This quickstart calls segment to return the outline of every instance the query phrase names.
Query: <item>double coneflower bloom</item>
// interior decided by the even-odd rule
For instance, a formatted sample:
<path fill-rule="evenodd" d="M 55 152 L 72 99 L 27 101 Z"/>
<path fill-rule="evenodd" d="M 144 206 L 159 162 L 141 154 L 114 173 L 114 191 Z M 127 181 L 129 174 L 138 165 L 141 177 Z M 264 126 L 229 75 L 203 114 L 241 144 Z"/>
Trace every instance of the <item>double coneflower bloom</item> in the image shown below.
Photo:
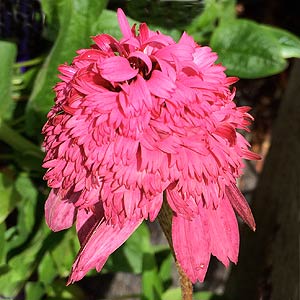
<path fill-rule="evenodd" d="M 51 190 L 45 206 L 47 224 L 54 232 L 71 227 L 75 222 L 81 248 L 72 268 L 69 283 L 79 280 L 93 267 L 100 271 L 111 253 L 124 243 L 144 219 L 155 220 L 161 208 L 164 193 L 173 213 L 172 228 L 172 240 L 176 259 L 192 282 L 204 280 L 211 254 L 217 257 L 227 267 L 230 261 L 237 263 L 239 244 L 239 231 L 234 209 L 251 228 L 255 229 L 255 223 L 246 201 L 236 186 L 236 180 L 242 173 L 244 159 L 258 159 L 257 155 L 248 150 L 249 145 L 237 129 L 247 130 L 252 118 L 248 113 L 249 107 L 237 107 L 233 101 L 235 91 L 229 87 L 238 79 L 225 76 L 224 67 L 215 63 L 217 56 L 209 47 L 201 47 L 185 32 L 177 43 L 170 37 L 150 30 L 145 23 L 141 24 L 137 34 L 135 26 L 130 27 L 123 11 L 118 9 L 118 18 L 123 38 L 119 41 L 106 33 L 93 37 L 94 44 L 88 49 L 81 49 L 70 65 L 63 65 L 59 67 L 61 81 L 55 86 L 56 98 L 43 130 L 46 155 L 43 167 L 48 168 L 45 177 Z"/>

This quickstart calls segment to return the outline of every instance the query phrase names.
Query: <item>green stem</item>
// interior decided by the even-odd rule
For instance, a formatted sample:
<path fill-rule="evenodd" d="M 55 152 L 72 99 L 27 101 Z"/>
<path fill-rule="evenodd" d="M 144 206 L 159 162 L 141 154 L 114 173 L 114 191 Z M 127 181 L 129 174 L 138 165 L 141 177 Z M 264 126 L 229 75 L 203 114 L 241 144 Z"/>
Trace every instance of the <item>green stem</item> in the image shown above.
<path fill-rule="evenodd" d="M 44 62 L 42 61 L 46 58 L 44 56 L 40 56 L 38 57 L 37 57 L 33 59 L 21 62 L 15 63 L 13 67 L 15 68 L 26 67 L 27 67 L 39 64 L 39 63 Z"/>
<path fill-rule="evenodd" d="M 161 227 L 166 237 L 171 249 L 173 255 L 176 262 L 176 266 L 180 277 L 180 281 L 182 296 L 182 300 L 192 300 L 193 292 L 193 288 L 192 283 L 185 273 L 182 269 L 177 260 L 175 254 L 172 241 L 172 219 L 173 213 L 166 199 L 165 192 L 164 194 L 164 199 L 158 218 Z"/>
<path fill-rule="evenodd" d="M 0 119 L 0 140 L 4 142 L 10 146 L 17 151 L 23 153 L 21 154 L 30 155 L 42 160 L 44 155 L 39 147 L 21 135 L 16 131 L 7 125 L 4 121 Z"/>

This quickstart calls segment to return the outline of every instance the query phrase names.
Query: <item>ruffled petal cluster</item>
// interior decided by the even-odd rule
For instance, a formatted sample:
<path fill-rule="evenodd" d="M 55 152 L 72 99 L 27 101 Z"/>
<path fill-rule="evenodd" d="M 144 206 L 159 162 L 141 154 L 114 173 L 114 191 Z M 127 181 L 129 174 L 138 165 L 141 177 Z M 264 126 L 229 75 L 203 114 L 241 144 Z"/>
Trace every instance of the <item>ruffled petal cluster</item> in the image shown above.
<path fill-rule="evenodd" d="M 52 189 L 45 205 L 46 221 L 53 231 L 69 228 L 75 221 L 81 248 L 72 268 L 69 283 L 81 279 L 90 269 L 95 268 L 100 271 L 110 254 L 123 243 L 145 218 L 154 221 L 161 207 L 164 191 L 174 215 L 172 237 L 177 260 L 192 281 L 203 281 L 211 254 L 228 266 L 229 261 L 237 262 L 239 243 L 237 222 L 233 209 L 254 229 L 255 225 L 251 212 L 244 198 L 236 187 L 236 180 L 242 173 L 244 159 L 258 159 L 257 155 L 249 151 L 249 144 L 236 129 L 247 130 L 252 118 L 248 113 L 249 107 L 237 107 L 233 101 L 235 91 L 230 86 L 238 79 L 224 75 L 224 67 L 215 63 L 217 56 L 209 47 L 201 47 L 185 32 L 177 43 L 171 37 L 149 30 L 146 24 L 140 24 L 138 34 L 135 26 L 130 27 L 123 12 L 119 8 L 118 18 L 123 38 L 119 41 L 106 33 L 93 37 L 94 44 L 88 49 L 81 49 L 70 65 L 64 64 L 59 67 L 61 81 L 55 86 L 56 98 L 43 130 L 46 155 L 43 166 L 48 169 L 44 177 Z"/>

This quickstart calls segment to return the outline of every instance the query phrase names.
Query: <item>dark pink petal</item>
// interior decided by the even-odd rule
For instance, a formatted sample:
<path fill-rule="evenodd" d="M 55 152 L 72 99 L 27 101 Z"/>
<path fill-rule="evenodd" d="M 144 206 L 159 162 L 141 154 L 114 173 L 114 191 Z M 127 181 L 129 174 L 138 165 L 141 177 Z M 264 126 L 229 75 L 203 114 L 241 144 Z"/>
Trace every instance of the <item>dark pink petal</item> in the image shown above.
<path fill-rule="evenodd" d="M 146 64 L 147 68 L 147 73 L 145 74 L 148 74 L 152 69 L 152 62 L 148 55 L 147 55 L 140 51 L 133 51 L 135 52 L 131 52 L 128 57 L 129 58 L 133 57 L 138 58 L 144 62 Z"/>
<path fill-rule="evenodd" d="M 255 231 L 256 227 L 255 221 L 248 203 L 244 197 L 235 184 L 231 184 L 230 186 L 226 186 L 226 194 L 231 204 L 235 210 L 240 216 L 247 225 L 254 231 Z"/>
<path fill-rule="evenodd" d="M 139 35 L 141 44 L 144 44 L 147 40 L 149 37 L 150 32 L 151 32 L 148 27 L 147 24 L 143 23 L 141 25 L 140 23 L 139 31 Z"/>
<path fill-rule="evenodd" d="M 222 124 L 216 129 L 215 133 L 222 137 L 227 139 L 230 145 L 231 146 L 235 144 L 236 142 L 236 132 L 234 128 L 231 125 L 227 124 Z"/>
<path fill-rule="evenodd" d="M 117 12 L 117 16 L 120 28 L 122 33 L 125 38 L 129 38 L 132 37 L 132 34 L 130 26 L 128 21 L 126 17 L 126 16 L 121 8 L 118 8 Z"/>
<path fill-rule="evenodd" d="M 69 228 L 73 225 L 75 216 L 75 206 L 70 201 L 62 200 L 58 193 L 59 189 L 52 189 L 45 204 L 45 216 L 47 225 L 54 231 L 58 231 Z"/>
<path fill-rule="evenodd" d="M 112 49 L 112 47 L 117 47 L 119 43 L 116 39 L 111 36 L 107 34 L 101 34 L 93 37 L 92 38 L 96 44 L 100 49 L 101 50 L 105 52 L 103 53 L 114 53 L 112 52 L 119 49 Z"/>
<path fill-rule="evenodd" d="M 111 253 L 121 246 L 142 222 L 142 219 L 134 220 L 126 220 L 121 229 L 118 224 L 114 225 L 107 224 L 103 219 L 98 221 L 89 223 L 90 229 L 87 238 L 82 245 L 80 250 L 72 267 L 72 270 L 67 284 L 69 284 L 79 280 L 91 269 L 96 268 L 98 272 L 100 271 Z M 86 214 L 85 210 L 81 210 L 77 214 Z M 85 217 L 79 216 L 80 219 Z"/>
<path fill-rule="evenodd" d="M 261 156 L 260 155 L 253 152 L 247 149 L 242 149 L 243 158 L 251 160 L 260 160 L 261 158 Z"/>
<path fill-rule="evenodd" d="M 190 220 L 178 215 L 173 216 L 172 229 L 172 239 L 176 258 L 184 271 L 193 283 L 194 283 L 198 280 L 203 283 L 205 277 L 210 259 L 210 242 L 209 240 L 207 219 L 201 219 L 200 215 Z"/>
<path fill-rule="evenodd" d="M 138 69 L 133 69 L 130 65 L 130 64 L 126 58 L 118 56 L 114 56 L 116 57 L 109 57 L 99 64 L 100 73 L 103 78 L 109 81 L 118 82 L 119 82 L 131 79 L 137 75 L 138 73 Z"/>
<path fill-rule="evenodd" d="M 88 240 L 89 236 L 93 231 L 92 230 L 97 223 L 104 218 L 104 214 L 103 207 L 101 201 L 99 204 L 99 201 L 96 205 L 91 208 L 87 209 L 79 209 L 76 218 L 76 230 L 78 234 L 78 238 L 81 246 Z"/>

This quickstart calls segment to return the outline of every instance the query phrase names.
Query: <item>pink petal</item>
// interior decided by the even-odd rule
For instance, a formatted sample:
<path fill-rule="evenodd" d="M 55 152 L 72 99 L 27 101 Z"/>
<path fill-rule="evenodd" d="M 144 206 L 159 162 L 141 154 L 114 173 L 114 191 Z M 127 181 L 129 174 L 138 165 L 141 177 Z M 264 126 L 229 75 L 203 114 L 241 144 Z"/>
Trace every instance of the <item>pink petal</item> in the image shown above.
<path fill-rule="evenodd" d="M 109 81 L 118 82 L 128 80 L 134 77 L 138 74 L 138 69 L 133 69 L 130 65 L 130 64 L 126 58 L 118 56 L 113 56 L 115 57 L 110 57 L 106 59 L 99 64 L 100 73 L 103 78 Z"/>
<path fill-rule="evenodd" d="M 203 207 L 200 211 L 201 215 L 207 214 L 207 219 L 209 223 L 209 232 L 206 233 L 210 235 L 210 242 L 211 253 L 215 256 L 227 267 L 229 263 L 228 257 L 232 262 L 237 263 L 238 258 L 239 246 L 239 233 L 237 220 L 234 211 L 229 201 L 225 196 L 220 202 L 219 206 L 216 208 L 212 207 L 207 209 Z M 204 219 L 203 216 L 200 218 Z"/>
<path fill-rule="evenodd" d="M 240 216 L 247 225 L 254 231 L 255 231 L 256 227 L 255 221 L 250 208 L 246 200 L 235 184 L 230 185 L 232 186 L 227 186 L 226 189 L 226 194 L 231 204 L 235 210 Z"/>
<path fill-rule="evenodd" d="M 126 16 L 121 8 L 118 8 L 117 12 L 117 16 L 120 28 L 122 33 L 125 38 L 130 38 L 132 35 L 131 29 L 128 21 L 126 17 Z"/>
<path fill-rule="evenodd" d="M 54 231 L 58 231 L 69 228 L 73 225 L 75 216 L 75 207 L 72 202 L 67 201 L 62 199 L 58 194 L 59 189 L 52 189 L 45 204 L 45 216 L 47 225 Z"/>
<path fill-rule="evenodd" d="M 170 92 L 172 92 L 175 88 L 176 87 L 174 83 L 170 80 L 170 78 L 160 71 L 154 70 L 151 75 L 151 78 L 147 81 L 146 82 L 149 89 L 152 94 L 159 97 L 164 98 L 169 98 L 170 96 Z"/>
<path fill-rule="evenodd" d="M 135 81 L 131 83 L 129 91 L 129 104 L 130 104 L 134 107 L 136 111 L 141 111 L 144 105 L 149 109 L 153 108 L 152 107 L 152 100 L 150 92 L 145 81 L 143 77 L 139 75 L 137 75 L 137 77 Z"/>
<path fill-rule="evenodd" d="M 192 55 L 194 51 L 194 45 L 182 44 L 172 44 L 158 50 L 155 54 L 156 57 L 169 61 L 173 61 L 175 56 L 179 61 L 192 61 L 193 59 Z"/>
<path fill-rule="evenodd" d="M 153 222 L 157 216 L 161 208 L 161 207 L 163 200 L 163 193 L 160 193 L 159 195 L 150 200 L 149 218 L 151 222 Z"/>
<path fill-rule="evenodd" d="M 103 219 L 95 219 L 89 221 L 90 215 L 84 210 L 80 210 L 78 213 L 78 218 L 82 219 L 86 218 L 86 222 L 90 222 L 85 230 L 89 229 L 87 236 L 83 243 L 75 261 L 72 267 L 72 270 L 67 284 L 69 284 L 79 280 L 84 277 L 87 272 L 93 268 L 95 268 L 99 272 L 102 268 L 111 253 L 121 246 L 141 223 L 143 219 L 133 220 L 126 220 L 121 229 L 118 224 L 114 225 L 110 225 Z M 81 219 L 82 227 L 84 224 Z"/>
<path fill-rule="evenodd" d="M 210 247 L 209 238 L 207 234 L 208 224 L 207 226 L 207 221 L 203 220 L 198 216 L 190 220 L 178 215 L 173 216 L 172 229 L 172 237 L 175 254 L 178 261 L 183 270 L 194 284 L 197 280 L 203 282 L 206 274 L 210 258 Z"/>

